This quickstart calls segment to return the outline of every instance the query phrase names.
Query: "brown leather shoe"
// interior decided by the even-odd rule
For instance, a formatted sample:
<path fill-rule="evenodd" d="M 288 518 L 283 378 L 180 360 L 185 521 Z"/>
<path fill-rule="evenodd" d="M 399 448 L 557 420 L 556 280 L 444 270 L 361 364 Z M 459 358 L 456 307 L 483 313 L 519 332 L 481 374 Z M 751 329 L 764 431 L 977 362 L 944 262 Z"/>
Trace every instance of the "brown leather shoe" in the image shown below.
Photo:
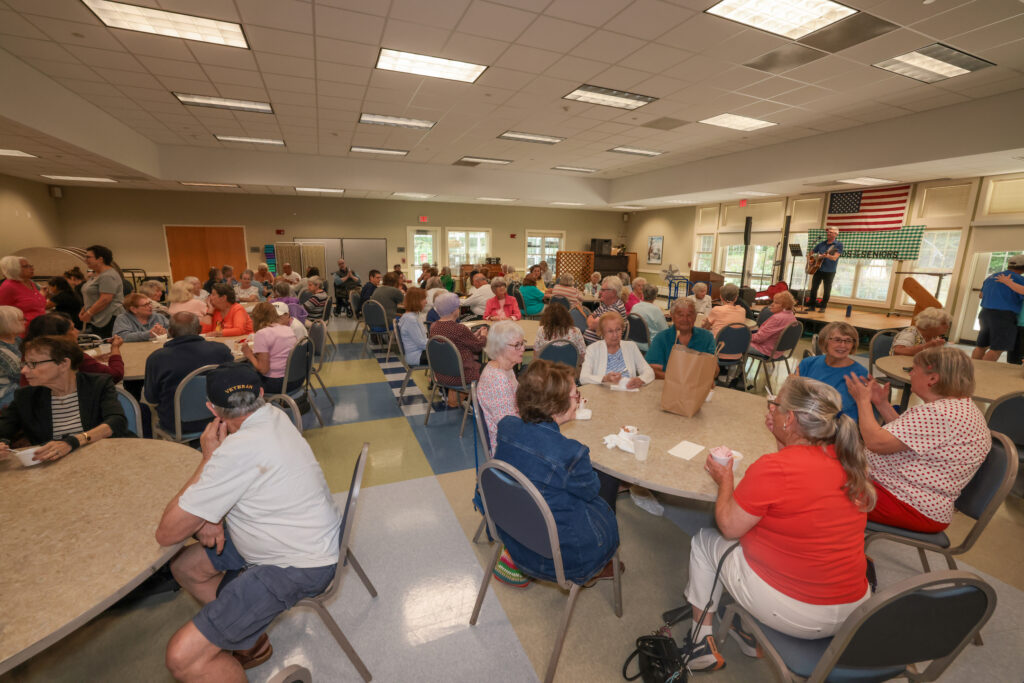
<path fill-rule="evenodd" d="M 270 659 L 273 653 L 273 650 L 266 633 L 263 633 L 256 642 L 253 647 L 246 650 L 233 650 L 232 654 L 244 670 L 256 667 Z"/>
<path fill-rule="evenodd" d="M 614 558 L 608 562 L 600 573 L 594 576 L 584 584 L 585 589 L 596 585 L 597 581 L 614 579 L 614 570 L 613 566 Z M 619 572 L 621 576 L 625 571 L 625 565 L 620 560 L 619 565 Z"/>

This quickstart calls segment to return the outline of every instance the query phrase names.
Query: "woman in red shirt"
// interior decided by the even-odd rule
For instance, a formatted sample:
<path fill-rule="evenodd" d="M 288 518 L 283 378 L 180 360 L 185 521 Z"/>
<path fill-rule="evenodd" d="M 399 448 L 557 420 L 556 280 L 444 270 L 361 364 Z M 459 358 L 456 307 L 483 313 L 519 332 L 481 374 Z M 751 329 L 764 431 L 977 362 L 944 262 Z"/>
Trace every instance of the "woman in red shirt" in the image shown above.
<path fill-rule="evenodd" d="M 211 316 L 204 316 L 202 320 L 202 332 L 211 336 L 239 336 L 253 333 L 253 322 L 249 315 L 241 304 L 236 303 L 235 292 L 234 288 L 226 283 L 217 283 L 213 287 L 208 299 L 213 311 Z"/>
<path fill-rule="evenodd" d="M 36 286 L 32 280 L 34 269 L 26 258 L 15 256 L 7 256 L 0 259 L 0 271 L 5 279 L 0 285 L 0 305 L 13 306 L 23 311 L 26 328 L 33 319 L 45 313 L 47 300 L 45 296 Z"/>
<path fill-rule="evenodd" d="M 875 492 L 867 476 L 867 464 L 855 422 L 841 412 L 841 400 L 836 389 L 816 380 L 790 375 L 776 399 L 770 399 L 766 425 L 776 437 L 780 451 L 764 455 L 749 466 L 742 481 L 734 486 L 732 466 L 721 466 L 709 455 L 705 468 L 719 486 L 714 515 L 719 530 L 704 528 L 692 539 L 687 595 L 694 617 L 689 667 L 694 671 L 711 671 L 725 666 L 711 632 L 712 617 L 724 585 L 735 600 L 765 625 L 799 639 L 817 639 L 833 635 L 852 611 L 870 596 L 864 550 L 864 534 L 868 512 L 875 504 Z M 757 656 L 756 641 L 734 624 L 730 632 L 746 655 Z M 718 584 L 714 580 L 716 569 L 725 555 Z M 701 623 L 697 623 L 710 600 L 711 606 Z"/>
<path fill-rule="evenodd" d="M 486 301 L 484 319 L 493 321 L 508 320 L 519 320 L 521 316 L 517 301 L 507 294 L 507 283 L 501 277 L 496 277 L 490 281 L 490 287 L 494 296 Z"/>

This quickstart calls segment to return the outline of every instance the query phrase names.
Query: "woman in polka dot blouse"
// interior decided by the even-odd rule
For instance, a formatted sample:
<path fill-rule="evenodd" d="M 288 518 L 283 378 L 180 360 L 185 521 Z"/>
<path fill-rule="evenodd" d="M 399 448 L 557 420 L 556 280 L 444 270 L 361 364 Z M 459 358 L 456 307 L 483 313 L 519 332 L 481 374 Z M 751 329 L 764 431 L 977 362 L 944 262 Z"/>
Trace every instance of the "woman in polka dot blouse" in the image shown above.
<path fill-rule="evenodd" d="M 984 460 L 991 447 L 991 436 L 982 414 L 970 398 L 975 388 L 973 366 L 965 353 L 953 347 L 933 347 L 921 351 L 914 356 L 910 374 L 911 390 L 925 402 L 898 416 L 888 402 L 888 385 L 881 386 L 872 378 L 847 377 L 847 388 L 858 405 L 860 431 L 865 444 L 870 474 L 877 490 L 878 501 L 868 520 L 923 533 L 936 533 L 946 528 L 951 521 L 955 500 Z M 884 419 L 884 425 L 877 424 L 872 405 Z"/>

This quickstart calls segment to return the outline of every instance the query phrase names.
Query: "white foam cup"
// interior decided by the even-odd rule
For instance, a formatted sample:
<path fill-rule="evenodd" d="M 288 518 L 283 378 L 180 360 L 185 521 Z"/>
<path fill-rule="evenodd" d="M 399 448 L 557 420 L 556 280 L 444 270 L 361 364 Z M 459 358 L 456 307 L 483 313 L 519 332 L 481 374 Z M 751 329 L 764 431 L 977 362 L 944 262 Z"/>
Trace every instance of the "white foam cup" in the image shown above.
<path fill-rule="evenodd" d="M 41 464 L 41 461 L 32 460 L 34 455 L 38 449 L 37 447 L 33 447 L 14 452 L 15 453 L 23 466 L 27 467 Z"/>
<path fill-rule="evenodd" d="M 632 437 L 635 458 L 642 463 L 647 460 L 649 454 L 650 442 L 650 436 L 646 435 L 637 434 Z"/>

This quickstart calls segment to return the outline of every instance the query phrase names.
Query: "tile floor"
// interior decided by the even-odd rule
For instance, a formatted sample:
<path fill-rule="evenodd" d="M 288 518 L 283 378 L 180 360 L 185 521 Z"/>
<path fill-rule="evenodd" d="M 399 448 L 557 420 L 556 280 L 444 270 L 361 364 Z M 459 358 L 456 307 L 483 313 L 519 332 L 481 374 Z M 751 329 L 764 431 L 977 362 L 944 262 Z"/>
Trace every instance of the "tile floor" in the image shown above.
<path fill-rule="evenodd" d="M 327 424 L 324 428 L 308 413 L 305 434 L 320 461 L 332 490 L 342 501 L 362 441 L 372 445 L 353 537 L 353 549 L 380 594 L 373 600 L 349 571 L 330 610 L 378 681 L 533 681 L 543 673 L 566 595 L 550 585 L 536 584 L 523 592 L 492 582 L 477 627 L 467 625 L 490 547 L 470 542 L 480 520 L 471 503 L 475 474 L 473 429 L 459 439 L 460 410 L 432 413 L 429 426 L 423 426 L 425 378 L 419 371 L 400 405 L 396 398 L 403 374 L 398 363 L 364 358 L 361 345 L 340 343 L 338 356 L 320 371 L 336 405 L 332 406 L 321 391 L 316 400 Z M 625 497 L 619 499 L 618 518 L 622 540 L 624 616 L 615 619 L 608 581 L 580 595 L 558 671 L 557 681 L 617 681 L 635 637 L 658 627 L 660 612 L 679 603 L 686 578 L 688 542 L 684 521 L 648 516 Z M 117 606 L 40 655 L 0 678 L 0 683 L 101 680 L 168 681 L 162 657 L 167 638 L 198 609 L 187 594 L 166 593 Z M 978 544 L 960 565 L 978 571 L 997 588 L 1000 605 L 984 633 L 984 648 L 968 647 L 942 681 L 1021 681 L 1024 663 L 1024 503 L 1015 498 L 1003 506 Z M 317 681 L 361 681 L 313 612 L 295 609 L 274 622 L 270 634 L 276 655 L 267 663 L 248 672 L 250 681 L 263 681 L 288 664 L 305 664 Z M 730 640 L 722 647 L 729 666 L 714 674 L 696 675 L 700 679 L 726 682 L 773 680 L 766 663 L 744 657 Z M 877 554 L 880 582 L 888 584 L 920 571 L 915 553 L 880 544 Z M 333 322 L 336 340 L 348 343 L 350 322 Z M 969 525 L 965 518 L 954 522 L 954 538 Z"/>

